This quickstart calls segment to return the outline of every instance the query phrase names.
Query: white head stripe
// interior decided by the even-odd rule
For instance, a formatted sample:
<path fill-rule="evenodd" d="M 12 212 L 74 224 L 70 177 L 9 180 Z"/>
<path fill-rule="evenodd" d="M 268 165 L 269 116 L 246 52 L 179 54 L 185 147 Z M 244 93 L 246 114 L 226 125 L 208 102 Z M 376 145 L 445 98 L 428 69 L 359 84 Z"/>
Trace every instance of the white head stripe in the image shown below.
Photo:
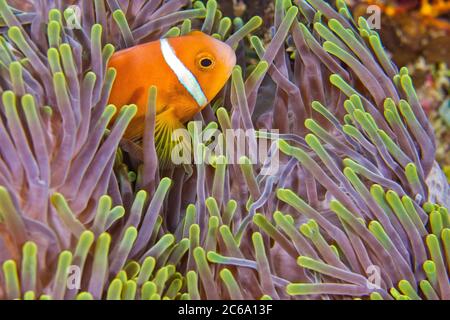
<path fill-rule="evenodd" d="M 206 105 L 208 101 L 200 85 L 195 77 L 189 70 L 178 58 L 175 53 L 173 49 L 170 45 L 167 39 L 160 39 L 161 46 L 161 50 L 164 58 L 166 62 L 170 68 L 175 74 L 182 85 L 186 88 L 189 93 L 195 100 L 200 107 Z"/>

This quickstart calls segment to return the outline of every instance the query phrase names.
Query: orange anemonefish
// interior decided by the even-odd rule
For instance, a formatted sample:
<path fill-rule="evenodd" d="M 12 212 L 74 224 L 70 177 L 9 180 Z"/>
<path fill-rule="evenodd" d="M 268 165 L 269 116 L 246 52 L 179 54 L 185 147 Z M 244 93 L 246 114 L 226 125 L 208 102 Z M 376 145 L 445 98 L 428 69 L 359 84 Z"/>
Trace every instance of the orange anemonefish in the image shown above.
<path fill-rule="evenodd" d="M 109 66 L 115 69 L 117 73 L 112 89 L 109 102 L 119 107 L 129 104 L 136 104 L 138 108 L 137 114 L 130 124 L 124 136 L 129 139 L 135 139 L 141 137 L 144 131 L 145 117 L 148 101 L 148 90 L 152 85 L 157 87 L 155 134 L 155 145 L 158 156 L 162 162 L 167 162 L 170 156 L 171 142 L 171 133 L 176 129 L 180 128 L 211 101 L 223 87 L 229 78 L 236 63 L 236 55 L 231 47 L 220 41 L 199 31 L 194 31 L 186 35 L 165 39 L 135 46 L 115 53 L 109 62 Z"/>

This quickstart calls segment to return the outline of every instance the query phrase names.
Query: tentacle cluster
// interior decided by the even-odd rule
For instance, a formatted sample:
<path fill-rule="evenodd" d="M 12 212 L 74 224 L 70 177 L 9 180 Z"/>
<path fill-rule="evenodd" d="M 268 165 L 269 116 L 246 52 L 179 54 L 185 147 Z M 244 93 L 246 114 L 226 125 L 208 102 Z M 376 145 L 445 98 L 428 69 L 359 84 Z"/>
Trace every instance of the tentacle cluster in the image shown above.
<path fill-rule="evenodd" d="M 0 299 L 424 299 L 449 299 L 450 233 L 448 183 L 434 160 L 435 149 L 434 134 L 419 102 L 407 69 L 397 69 L 391 62 L 377 35 L 364 18 L 354 21 L 343 0 L 337 0 L 333 7 L 321 0 L 276 0 L 271 40 L 267 45 L 253 33 L 263 22 L 259 16 L 246 21 L 223 17 L 216 1 L 160 0 L 38 1 L 21 11 L 0 0 L 0 263 Z M 237 163 L 229 159 L 226 153 L 215 155 L 208 164 L 202 162 L 159 171 L 154 143 L 154 113 L 157 90 L 151 88 L 144 140 L 138 145 L 121 139 L 137 107 L 106 105 L 116 71 L 105 66 L 114 51 L 146 41 L 188 33 L 194 27 L 230 44 L 238 53 L 239 66 L 217 100 L 198 117 L 204 127 L 192 122 L 187 127 L 193 139 L 197 130 L 218 129 L 218 141 L 224 140 L 226 130 L 257 130 L 257 139 L 269 141 L 267 165 L 278 156 L 280 166 L 270 175 L 263 174 L 265 163 L 253 164 L 247 156 Z M 200 141 L 197 149 L 203 158 L 213 143 Z"/>

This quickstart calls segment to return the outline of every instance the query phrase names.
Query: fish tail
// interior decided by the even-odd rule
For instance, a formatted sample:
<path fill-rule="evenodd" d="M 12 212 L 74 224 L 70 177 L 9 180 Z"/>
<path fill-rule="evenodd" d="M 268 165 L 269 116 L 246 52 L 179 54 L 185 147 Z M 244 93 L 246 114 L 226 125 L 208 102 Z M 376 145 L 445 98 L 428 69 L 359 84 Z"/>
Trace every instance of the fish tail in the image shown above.
<path fill-rule="evenodd" d="M 155 127 L 155 148 L 158 156 L 160 168 L 167 169 L 177 164 L 179 164 L 177 160 L 181 158 L 175 154 L 175 151 L 180 151 L 182 147 L 184 153 L 189 149 L 187 138 L 182 138 L 188 133 L 184 126 L 175 116 L 172 111 L 166 111 L 156 116 Z M 184 158 L 189 155 L 184 154 Z M 176 131 L 181 128 L 183 130 Z"/>

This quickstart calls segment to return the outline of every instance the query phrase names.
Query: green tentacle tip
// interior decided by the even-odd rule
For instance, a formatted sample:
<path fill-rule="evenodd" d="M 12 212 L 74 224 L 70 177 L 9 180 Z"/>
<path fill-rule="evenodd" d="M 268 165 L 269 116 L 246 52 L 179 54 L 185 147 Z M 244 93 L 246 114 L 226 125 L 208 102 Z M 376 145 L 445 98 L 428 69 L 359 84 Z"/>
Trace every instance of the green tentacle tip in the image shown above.
<path fill-rule="evenodd" d="M 366 19 L 362 16 L 361 15 L 358 19 L 358 25 L 361 29 L 362 28 L 366 30 L 370 30 L 371 29 Z"/>
<path fill-rule="evenodd" d="M 187 19 L 185 19 L 182 24 L 180 29 L 181 33 L 181 35 L 185 35 L 191 32 L 192 24 L 191 20 Z"/>
<path fill-rule="evenodd" d="M 76 297 L 76 300 L 93 300 L 93 295 L 88 292 L 83 292 L 79 293 Z"/>
<path fill-rule="evenodd" d="M 408 297 L 413 300 L 421 300 L 420 296 L 417 293 L 410 283 L 406 280 L 401 280 L 398 285 L 402 293 Z"/>
<path fill-rule="evenodd" d="M 122 10 L 118 9 L 113 12 L 113 17 L 118 24 L 124 24 L 128 25 L 125 14 L 124 13 Z"/>
<path fill-rule="evenodd" d="M 199 238 L 200 232 L 200 226 L 197 224 L 192 224 L 189 229 L 189 238 L 192 244 L 193 243 L 197 243 Z"/>
<path fill-rule="evenodd" d="M 206 9 L 206 8 L 205 4 L 201 1 L 196 1 L 193 3 L 193 7 L 196 9 Z"/>
<path fill-rule="evenodd" d="M 53 284 L 53 296 L 58 300 L 64 298 L 67 287 L 68 275 L 69 268 L 72 262 L 72 253 L 66 250 L 60 253 L 59 257 L 56 271 L 55 280 Z"/>
<path fill-rule="evenodd" d="M 297 196 L 291 190 L 287 189 L 277 189 L 276 194 L 277 192 L 277 198 L 285 202 L 290 203 L 296 200 Z"/>
<path fill-rule="evenodd" d="M 5 108 L 10 109 L 15 109 L 16 107 L 16 96 L 14 93 L 14 92 L 7 90 L 9 91 L 5 91 L 2 95 L 2 101 L 5 106 Z M 5 190 L 6 194 L 7 192 L 7 191 L 4 187 L 0 187 Z M 8 109 L 7 112 L 9 112 Z"/>
<path fill-rule="evenodd" d="M 62 24 L 62 14 L 60 10 L 56 9 L 50 9 L 48 15 L 49 21 L 56 21 Z"/>
<path fill-rule="evenodd" d="M 108 288 L 107 293 L 106 299 L 109 300 L 121 300 L 121 296 L 123 287 L 123 282 L 119 279 L 115 279 L 113 280 L 112 280 Z"/>
<path fill-rule="evenodd" d="M 248 79 L 247 81 L 251 80 L 250 79 L 254 81 L 254 79 L 260 79 L 267 71 L 269 67 L 268 61 L 262 60 L 258 62 L 251 75 Z"/>
<path fill-rule="evenodd" d="M 277 141 L 277 145 L 280 150 L 287 155 L 292 155 L 292 147 L 285 141 L 280 139 L 280 140 Z"/>
<path fill-rule="evenodd" d="M 429 216 L 430 218 L 430 222 L 432 233 L 439 237 L 444 227 L 444 223 L 442 217 L 442 216 L 439 211 L 432 211 Z"/>
<path fill-rule="evenodd" d="M 429 214 L 430 213 L 434 210 L 435 207 L 433 203 L 429 202 L 425 202 L 423 205 L 423 208 L 425 212 Z"/>
<path fill-rule="evenodd" d="M 257 29 L 263 24 L 263 20 L 262 18 L 258 16 L 254 16 L 244 25 L 242 25 L 242 19 L 239 18 L 235 18 L 233 22 L 237 31 L 232 35 L 228 38 L 227 43 L 233 47 L 234 48 L 236 48 L 240 40 L 241 40 Z"/>
<path fill-rule="evenodd" d="M 413 183 L 417 183 L 419 180 L 419 176 L 417 173 L 417 168 L 415 164 L 413 163 L 408 163 L 405 168 L 405 171 L 407 179 Z"/>
<path fill-rule="evenodd" d="M 127 274 L 124 270 L 120 270 L 122 271 L 119 271 L 115 278 L 116 279 L 120 280 L 123 283 L 121 284 L 125 284 L 128 279 Z"/>
<path fill-rule="evenodd" d="M 408 70 L 406 69 L 401 69 L 400 76 L 402 77 L 400 78 L 401 84 L 403 89 L 408 93 L 412 90 L 414 90 L 412 79 L 408 74 Z M 402 73 L 403 70 L 403 75 Z"/>
<path fill-rule="evenodd" d="M 156 260 L 154 257 L 148 256 L 150 257 L 145 258 L 141 266 L 137 281 L 140 285 L 149 280 L 152 274 L 156 264 Z"/>
<path fill-rule="evenodd" d="M 306 128 L 310 130 L 313 133 L 319 136 L 321 135 L 319 134 L 325 131 L 321 125 L 313 119 L 309 118 L 310 119 L 306 119 L 304 123 Z M 296 150 L 301 150 L 297 148 L 296 148 Z"/>
<path fill-rule="evenodd" d="M 16 43 L 18 43 L 24 41 L 23 35 L 19 27 L 14 26 L 8 29 L 8 37 Z"/>
<path fill-rule="evenodd" d="M 78 251 L 86 253 L 89 249 L 94 241 L 95 236 L 93 232 L 89 230 L 86 230 L 81 234 L 79 239 L 78 242 L 76 251 L 75 255 L 76 255 Z"/>
<path fill-rule="evenodd" d="M 54 193 L 51 197 L 51 202 L 55 208 L 60 217 L 73 233 L 78 237 L 85 231 L 84 225 L 77 219 L 72 211 L 69 206 L 65 198 L 62 194 L 58 193 Z"/>
<path fill-rule="evenodd" d="M 20 62 L 15 61 L 11 63 L 9 67 L 11 79 L 13 81 L 13 85 L 15 84 L 16 87 L 19 86 L 23 89 L 23 85 L 24 87 L 22 72 L 23 74 L 23 68 Z"/>
<path fill-rule="evenodd" d="M 409 75 L 409 71 L 407 67 L 401 67 L 399 71 L 399 75 L 402 76 L 404 76 Z"/>
<path fill-rule="evenodd" d="M 103 29 L 102 25 L 98 24 L 94 24 L 91 29 L 91 41 L 92 41 L 97 44 L 97 43 L 100 44 L 101 36 Z"/>
<path fill-rule="evenodd" d="M 223 39 L 221 35 L 217 33 L 213 33 L 211 36 L 216 39 L 222 41 Z"/>
<path fill-rule="evenodd" d="M 225 268 L 220 271 L 220 277 L 224 283 L 230 295 L 233 300 L 242 299 L 243 299 L 243 297 L 241 291 L 237 282 L 230 270 L 229 270 Z"/>
<path fill-rule="evenodd" d="M 249 25 L 249 30 L 251 26 L 252 32 L 255 29 L 259 28 L 263 23 L 263 19 L 259 16 L 254 16 L 249 20 L 247 24 Z"/>
<path fill-rule="evenodd" d="M 173 27 L 167 31 L 164 35 L 163 38 L 167 38 L 180 36 L 181 34 L 181 29 L 177 27 Z"/>
<path fill-rule="evenodd" d="M 319 226 L 317 222 L 313 219 L 309 219 L 307 223 L 302 225 L 306 232 L 307 233 L 308 233 L 310 237 L 312 237 L 318 234 L 319 234 Z"/>
<path fill-rule="evenodd" d="M 308 134 L 305 136 L 305 140 L 309 146 L 317 152 L 316 149 L 318 149 L 318 150 L 322 148 L 322 146 L 318 138 L 313 134 Z"/>
<path fill-rule="evenodd" d="M 29 241 L 24 244 L 22 250 L 24 258 L 25 257 L 31 257 L 36 255 L 37 251 L 37 247 L 35 243 L 31 241 Z"/>
<path fill-rule="evenodd" d="M 59 22 L 55 21 L 50 21 L 48 25 L 47 31 L 49 40 L 49 43 L 50 47 L 56 47 L 59 45 L 60 41 L 61 29 L 61 25 Z"/>
<path fill-rule="evenodd" d="M 444 229 L 443 229 L 441 233 L 441 238 L 442 240 L 447 253 L 447 259 L 450 260 L 450 229 L 448 228 Z"/>
<path fill-rule="evenodd" d="M 436 292 L 430 282 L 426 280 L 422 280 L 419 282 L 419 286 L 425 296 L 428 300 L 439 300 L 439 298 Z"/>
<path fill-rule="evenodd" d="M 198 288 L 198 277 L 196 272 L 191 270 L 192 271 L 188 271 L 186 275 L 186 281 L 189 294 L 193 300 L 198 300 L 200 299 L 200 296 Z"/>
<path fill-rule="evenodd" d="M 374 184 L 370 187 L 370 191 L 371 193 L 374 197 L 379 196 L 384 196 L 384 189 L 378 184 Z M 344 162 L 346 162 L 345 164 L 347 165 L 352 161 L 349 159 L 345 159 Z"/>
<path fill-rule="evenodd" d="M 428 260 L 423 263 L 423 267 L 424 271 L 428 274 L 435 274 L 436 270 L 436 267 L 434 262 L 430 260 Z"/>
<path fill-rule="evenodd" d="M 441 246 L 439 240 L 437 236 L 433 234 L 428 234 L 430 235 L 426 236 L 426 240 L 427 247 L 431 257 L 431 260 L 435 263 L 437 272 L 440 274 L 443 274 L 441 273 L 445 267 L 444 257 L 443 256 L 444 252 L 441 250 Z M 446 253 L 444 254 L 448 255 L 448 249 L 449 251 L 448 243 L 444 243 Z M 432 282 L 430 278 L 430 282 L 434 283 L 436 281 Z M 434 276 L 432 275 L 430 274 L 430 276 Z"/>
<path fill-rule="evenodd" d="M 161 189 L 167 191 L 168 189 L 172 184 L 172 180 L 169 178 L 168 177 L 164 177 L 160 182 L 159 187 L 163 188 Z"/>
<path fill-rule="evenodd" d="M 404 300 L 400 297 L 402 297 L 401 293 L 395 288 L 391 288 L 389 291 L 389 292 L 394 299 L 399 300 Z"/>
<path fill-rule="evenodd" d="M 153 281 L 156 285 L 158 294 L 161 294 L 165 287 L 165 285 L 170 276 L 169 273 L 169 266 L 167 266 L 162 268 L 157 271 Z"/>
<path fill-rule="evenodd" d="M 161 296 L 158 294 L 156 293 L 152 295 L 149 299 L 150 300 L 161 300 Z"/>
<path fill-rule="evenodd" d="M 447 208 L 443 207 L 439 207 L 439 209 L 438 209 L 440 213 L 442 221 L 443 221 L 443 226 L 446 228 L 450 228 L 450 213 Z"/>
<path fill-rule="evenodd" d="M 330 245 L 330 248 L 333 252 L 337 258 L 340 258 L 340 253 L 338 247 L 337 247 L 334 245 Z"/>
<path fill-rule="evenodd" d="M 336 56 L 341 59 L 343 57 L 347 55 L 348 53 L 346 52 L 336 44 L 333 42 L 327 40 L 322 45 L 325 51 Z"/>
<path fill-rule="evenodd" d="M 212 197 L 208 197 L 205 202 L 207 208 L 211 216 L 214 217 L 220 218 L 220 210 L 216 199 Z"/>
<path fill-rule="evenodd" d="M 8 260 L 3 263 L 3 264 L 2 268 L 5 281 L 5 289 L 8 299 L 16 299 L 20 298 L 20 286 L 16 262 L 13 260 Z"/>
<path fill-rule="evenodd" d="M 228 36 L 230 30 L 232 25 L 232 22 L 230 18 L 229 17 L 225 17 L 220 20 L 220 21 L 218 29 L 218 35 L 219 33 L 223 40 L 226 36 Z"/>
<path fill-rule="evenodd" d="M 23 296 L 23 300 L 34 300 L 36 299 L 36 295 L 34 291 L 29 291 L 25 292 Z"/>
<path fill-rule="evenodd" d="M 128 279 L 133 279 L 134 281 L 139 274 L 141 267 L 141 266 L 138 262 L 134 261 L 130 261 L 124 266 L 123 270 L 126 274 Z"/>
<path fill-rule="evenodd" d="M 297 264 L 302 267 L 307 268 L 312 265 L 317 261 L 313 259 L 306 256 L 299 256 L 297 259 Z"/>
<path fill-rule="evenodd" d="M 24 289 L 32 290 L 36 290 L 37 270 L 37 247 L 34 242 L 28 241 L 30 242 L 25 243 L 22 249 L 22 254 L 21 275 L 21 279 Z"/>
<path fill-rule="evenodd" d="M 371 221 L 368 226 L 368 227 L 371 232 L 382 244 L 386 249 L 390 249 L 392 246 L 391 247 L 391 242 L 389 238 L 381 224 L 377 221 Z"/>
<path fill-rule="evenodd" d="M 28 121 L 36 121 L 36 123 L 39 119 L 38 116 L 35 102 L 34 97 L 30 94 L 26 94 L 21 98 L 22 106 L 26 114 Z"/>
<path fill-rule="evenodd" d="M 181 279 L 174 279 L 169 286 L 165 294 L 165 298 L 166 297 L 173 300 L 174 299 L 175 299 L 182 287 L 183 283 Z"/>
<path fill-rule="evenodd" d="M 137 227 L 131 226 L 126 229 L 126 230 L 122 240 L 120 244 L 120 246 L 124 248 L 128 251 L 132 249 L 131 248 L 133 245 L 135 240 L 136 240 L 138 232 L 136 228 Z"/>
<path fill-rule="evenodd" d="M 150 281 L 146 281 L 142 286 L 141 291 L 141 299 L 144 300 L 150 300 L 153 295 L 156 294 L 157 290 L 157 287 L 155 283 Z"/>
<path fill-rule="evenodd" d="M 224 263 L 226 262 L 226 258 L 218 253 L 213 251 L 209 251 L 206 255 L 206 258 L 207 256 L 209 262 L 220 264 L 220 263 Z"/>
<path fill-rule="evenodd" d="M 258 213 L 256 214 L 255 214 L 253 218 L 253 222 L 259 227 L 265 231 L 268 234 L 272 236 L 275 230 L 274 227 L 267 219 L 264 215 Z"/>
<path fill-rule="evenodd" d="M 122 300 L 134 300 L 136 295 L 137 286 L 136 282 L 132 280 L 128 280 L 125 284 L 123 289 L 122 296 Z"/>
<path fill-rule="evenodd" d="M 148 254 L 155 257 L 157 259 L 167 250 L 173 245 L 175 241 L 175 237 L 172 234 L 168 233 L 161 237 L 157 243 L 149 250 Z"/>
<path fill-rule="evenodd" d="M 384 300 L 382 296 L 377 292 L 372 292 L 370 295 L 370 300 Z"/>

